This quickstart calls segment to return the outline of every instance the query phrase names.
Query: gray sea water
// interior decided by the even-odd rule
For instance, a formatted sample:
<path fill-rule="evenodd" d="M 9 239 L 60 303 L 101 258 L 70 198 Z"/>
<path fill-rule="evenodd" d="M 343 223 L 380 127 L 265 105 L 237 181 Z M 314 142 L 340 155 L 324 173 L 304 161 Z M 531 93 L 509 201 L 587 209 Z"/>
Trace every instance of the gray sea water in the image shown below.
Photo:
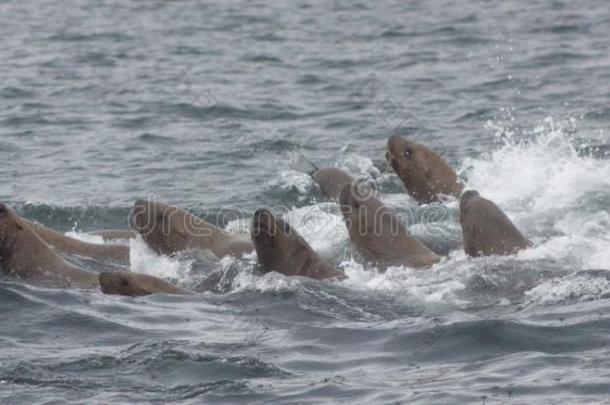
<path fill-rule="evenodd" d="M 44 289 L 5 277 L 0 280 L 0 403 L 351 403 L 472 403 L 477 404 L 610 403 L 610 105 L 610 7 L 606 1 L 273 1 L 99 1 L 2 0 L 0 4 L 0 198 L 25 216 L 84 239 L 87 230 L 128 226 L 126 218 L 137 197 L 175 203 L 234 232 L 247 232 L 249 217 L 256 208 L 269 207 L 284 215 L 321 255 L 349 276 L 344 282 L 330 283 L 256 273 L 253 256 L 216 262 L 200 257 L 159 258 L 140 239 L 131 243 L 131 268 L 191 287 L 207 273 L 223 275 L 217 293 L 185 298 L 159 295 L 136 299 L 101 295 L 94 291 Z M 536 245 L 512 257 L 470 259 L 461 250 L 456 201 L 418 207 L 384 163 L 385 141 L 396 132 L 433 147 L 456 167 L 467 185 L 496 202 Z M 449 258 L 427 271 L 391 267 L 384 275 L 360 260 L 349 240 L 336 205 L 324 201 L 311 179 L 291 167 L 297 155 L 305 155 L 321 166 L 336 166 L 378 183 L 383 201 L 403 214 L 410 231 Z"/>

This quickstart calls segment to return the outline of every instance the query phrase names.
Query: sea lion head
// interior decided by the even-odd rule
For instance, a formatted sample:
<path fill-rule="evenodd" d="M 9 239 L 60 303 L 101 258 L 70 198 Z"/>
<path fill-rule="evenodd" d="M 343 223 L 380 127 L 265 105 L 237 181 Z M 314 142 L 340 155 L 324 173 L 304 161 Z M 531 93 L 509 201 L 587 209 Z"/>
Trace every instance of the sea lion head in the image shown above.
<path fill-rule="evenodd" d="M 475 198 L 480 197 L 480 193 L 474 190 L 467 190 L 467 191 L 463 193 L 460 199 L 460 212 L 462 212 L 463 213 L 469 203 Z"/>
<path fill-rule="evenodd" d="M 268 209 L 259 209 L 254 213 L 251 231 L 251 235 L 259 261 L 263 268 L 270 268 L 277 262 L 279 257 L 285 257 L 290 249 L 290 245 L 289 241 L 294 233 L 289 224 L 273 215 Z"/>
<path fill-rule="evenodd" d="M 18 233 L 26 227 L 26 226 L 14 212 L 11 208 L 0 202 L 0 259 L 5 256 L 6 250 L 10 248 Z"/>
<path fill-rule="evenodd" d="M 111 294 L 129 296 L 140 296 L 149 295 L 158 292 L 165 292 L 159 287 L 165 287 L 165 282 L 155 277 L 144 274 L 117 271 L 117 272 L 101 272 L 98 277 L 101 290 L 104 294 Z"/>
<path fill-rule="evenodd" d="M 126 272 L 102 272 L 98 277 L 101 290 L 104 294 L 113 294 L 127 296 L 141 296 L 160 293 L 186 295 L 194 293 L 192 291 L 186 290 L 172 284 L 160 278 L 146 274 Z"/>
<path fill-rule="evenodd" d="M 147 294 L 142 288 L 135 283 L 130 273 L 124 272 L 104 272 L 99 274 L 99 281 L 101 290 L 105 294 L 111 294 L 131 296 L 139 296 Z"/>
<path fill-rule="evenodd" d="M 426 203 L 437 201 L 440 194 L 458 196 L 463 187 L 459 181 L 454 171 L 443 158 L 424 145 L 406 139 L 397 135 L 393 135 L 388 140 L 386 152 L 386 159 L 403 183 L 409 194 L 419 202 Z"/>
<path fill-rule="evenodd" d="M 0 224 L 4 225 L 4 224 L 8 222 L 15 223 L 19 222 L 18 219 L 13 210 L 3 203 L 0 203 Z"/>
<path fill-rule="evenodd" d="M 300 253 L 309 249 L 306 243 L 294 229 L 285 221 L 275 216 L 268 209 L 258 209 L 253 216 L 251 232 L 251 237 L 255 247 L 259 263 L 265 271 L 277 271 L 286 274 L 290 269 L 291 258 L 295 258 Z"/>
<path fill-rule="evenodd" d="M 134 205 L 131 215 L 134 228 L 153 249 L 161 254 L 171 255 L 179 251 L 186 250 L 189 246 L 190 237 L 204 231 L 204 227 L 201 226 L 202 221 L 185 211 L 170 205 L 153 201 L 137 200 Z"/>
<path fill-rule="evenodd" d="M 520 231 L 503 211 L 493 202 L 483 197 L 477 191 L 468 190 L 460 198 L 460 222 L 462 229 L 462 234 L 465 253 L 473 257 L 495 255 L 510 255 L 533 245 Z"/>
<path fill-rule="evenodd" d="M 254 213 L 251 230 L 251 238 L 254 244 L 257 255 L 259 265 L 264 272 L 270 272 L 274 271 L 289 276 L 302 276 L 317 279 L 344 279 L 343 273 L 336 271 L 315 253 L 308 243 L 287 222 L 275 216 L 268 209 L 259 209 Z"/>

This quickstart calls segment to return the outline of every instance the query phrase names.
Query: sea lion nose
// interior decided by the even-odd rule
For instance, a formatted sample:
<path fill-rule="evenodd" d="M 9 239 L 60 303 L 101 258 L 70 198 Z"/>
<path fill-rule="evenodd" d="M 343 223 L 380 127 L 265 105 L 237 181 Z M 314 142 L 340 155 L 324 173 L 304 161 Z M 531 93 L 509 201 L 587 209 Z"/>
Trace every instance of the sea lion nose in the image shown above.
<path fill-rule="evenodd" d="M 252 231 L 257 230 L 257 232 L 264 228 L 265 229 L 269 227 L 273 221 L 273 215 L 268 209 L 260 208 L 262 209 L 257 209 L 254 213 L 252 221 Z"/>
<path fill-rule="evenodd" d="M 262 218 L 264 216 L 270 216 L 271 214 L 269 210 L 263 208 L 259 208 L 261 209 L 258 209 L 254 212 L 253 217 L 256 219 Z"/>
<path fill-rule="evenodd" d="M 106 294 L 110 293 L 110 288 L 111 274 L 107 272 L 103 272 L 98 275 L 98 279 L 100 286 L 101 291 Z"/>

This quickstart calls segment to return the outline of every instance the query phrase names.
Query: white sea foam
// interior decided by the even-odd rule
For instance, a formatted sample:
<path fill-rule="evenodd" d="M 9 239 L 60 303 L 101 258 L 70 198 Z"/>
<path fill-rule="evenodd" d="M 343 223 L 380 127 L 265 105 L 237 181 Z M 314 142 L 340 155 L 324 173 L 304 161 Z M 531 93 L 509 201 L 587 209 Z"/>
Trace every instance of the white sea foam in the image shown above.
<path fill-rule="evenodd" d="M 610 281 L 602 277 L 595 277 L 587 275 L 570 275 L 565 277 L 548 280 L 526 292 L 527 301 L 525 305 L 552 305 L 565 303 L 569 301 L 587 301 L 599 299 L 610 294 Z"/>
<path fill-rule="evenodd" d="M 313 248 L 323 256 L 330 256 L 336 254 L 344 245 L 348 240 L 348 234 L 341 215 L 338 211 L 338 206 L 334 203 L 320 203 L 309 206 L 293 209 L 285 216 L 285 220 L 293 226 Z"/>
<path fill-rule="evenodd" d="M 566 208 L 576 208 L 588 203 L 585 196 L 610 187 L 610 161 L 579 155 L 573 144 L 573 140 L 561 129 L 551 125 L 547 130 L 529 141 L 518 142 L 509 140 L 503 146 L 477 158 L 472 157 L 466 158 L 460 170 L 467 178 L 467 188 L 477 190 L 509 212 L 516 215 L 522 213 L 527 219 L 531 219 L 528 214 L 536 214 L 561 211 Z"/>
<path fill-rule="evenodd" d="M 571 137 L 547 119 L 542 127 L 537 129 L 538 135 L 528 142 L 509 141 L 503 146 L 479 158 L 467 158 L 461 168 L 468 179 L 467 188 L 478 190 L 482 195 L 498 204 L 526 235 L 538 242 L 540 247 L 519 255 L 525 259 L 546 257 L 561 260 L 570 260 L 584 268 L 590 266 L 610 268 L 610 257 L 606 253 L 610 248 L 610 216 L 606 210 L 610 201 L 610 161 L 581 155 L 575 148 Z"/>
<path fill-rule="evenodd" d="M 381 171 L 376 167 L 371 159 L 354 153 L 346 152 L 339 157 L 336 167 L 340 168 L 356 177 L 370 179 L 378 179 L 381 175 Z"/>
<path fill-rule="evenodd" d="M 147 274 L 162 278 L 183 280 L 187 278 L 192 266 L 193 260 L 180 260 L 163 255 L 159 255 L 151 249 L 139 235 L 130 241 L 130 271 Z"/>
<path fill-rule="evenodd" d="M 312 192 L 313 188 L 315 187 L 312 178 L 308 174 L 293 170 L 288 170 L 280 173 L 277 178 L 272 179 L 268 182 L 267 187 L 287 191 L 294 189 L 301 195 L 303 199 Z"/>

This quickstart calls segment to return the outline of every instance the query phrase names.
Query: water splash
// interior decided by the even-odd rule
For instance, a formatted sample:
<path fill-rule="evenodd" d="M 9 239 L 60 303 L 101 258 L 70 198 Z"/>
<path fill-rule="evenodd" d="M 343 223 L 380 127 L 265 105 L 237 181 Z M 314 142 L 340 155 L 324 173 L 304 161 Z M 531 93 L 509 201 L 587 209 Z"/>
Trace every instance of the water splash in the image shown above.
<path fill-rule="evenodd" d="M 469 289 L 477 285 L 477 277 L 503 289 L 502 296 L 484 298 L 505 304 L 525 299 L 524 291 L 530 290 L 528 297 L 538 293 L 537 301 L 554 300 L 555 291 L 545 287 L 535 290 L 538 284 L 542 285 L 563 272 L 575 272 L 589 268 L 610 268 L 610 215 L 607 210 L 610 203 L 610 161 L 578 153 L 573 120 L 561 125 L 548 118 L 528 133 L 519 133 L 496 124 L 487 127 L 501 136 L 501 142 L 496 149 L 477 157 L 466 158 L 459 171 L 466 180 L 466 189 L 475 189 L 500 206 L 526 235 L 535 242 L 535 246 L 509 258 L 494 257 L 474 260 L 467 257 L 458 246 L 443 263 L 424 271 L 406 268 L 393 268 L 382 274 L 370 264 L 363 263 L 351 244 L 336 203 L 317 203 L 288 211 L 284 216 L 317 251 L 327 258 L 333 258 L 349 277 L 341 284 L 357 290 L 378 290 L 390 297 L 408 293 L 425 304 L 428 310 L 434 307 L 469 307 Z M 435 227 L 434 235 L 445 238 L 460 235 L 457 215 L 448 215 L 443 222 L 425 221 L 427 206 L 417 206 L 406 193 L 379 195 L 382 200 L 398 212 L 417 213 L 409 229 L 418 237 L 429 234 L 429 227 Z M 343 153 L 335 164 L 353 175 L 376 178 L 380 175 L 371 160 L 351 153 Z M 299 288 L 298 283 L 266 276 L 264 283 L 266 290 L 274 283 L 285 288 Z M 534 284 L 527 286 L 500 270 L 517 266 L 512 272 Z M 444 201 L 441 207 L 449 213 L 458 213 L 457 200 Z"/>

